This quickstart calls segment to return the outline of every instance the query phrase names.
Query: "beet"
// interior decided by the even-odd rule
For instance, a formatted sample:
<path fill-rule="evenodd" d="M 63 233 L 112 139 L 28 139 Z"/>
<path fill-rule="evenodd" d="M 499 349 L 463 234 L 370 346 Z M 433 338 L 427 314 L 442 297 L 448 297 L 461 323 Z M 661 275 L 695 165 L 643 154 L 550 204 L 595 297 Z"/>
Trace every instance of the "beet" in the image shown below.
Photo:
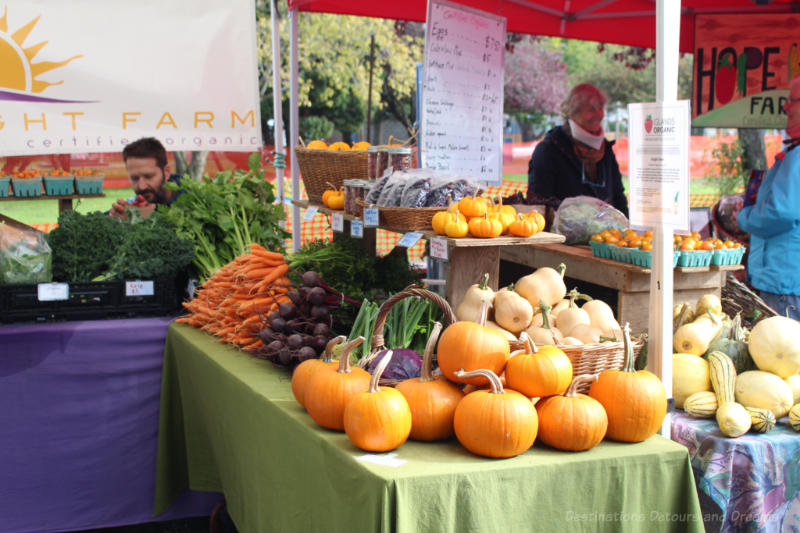
<path fill-rule="evenodd" d="M 278 355 L 278 359 L 280 364 L 288 366 L 291 362 L 291 351 L 285 346 L 279 350 Z"/>
<path fill-rule="evenodd" d="M 302 284 L 307 287 L 317 287 L 320 283 L 320 277 L 318 273 L 314 271 L 307 271 L 302 274 Z"/>
<path fill-rule="evenodd" d="M 317 357 L 317 353 L 312 347 L 308 346 L 303 346 L 296 352 L 296 356 L 300 361 L 300 362 L 304 361 L 308 359 L 312 359 Z"/>
<path fill-rule="evenodd" d="M 327 299 L 327 293 L 323 288 L 319 287 L 314 287 L 309 291 L 308 296 L 308 300 L 311 304 L 316 305 L 321 305 L 326 303 Z"/>
<path fill-rule="evenodd" d="M 418 353 L 410 349 L 392 349 L 393 354 L 392 358 L 382 375 L 383 378 L 395 380 L 404 380 L 419 377 L 422 364 L 422 358 Z M 371 361 L 367 369 L 371 374 L 389 350 L 384 349 Z"/>
<path fill-rule="evenodd" d="M 287 296 L 292 303 L 296 306 L 300 305 L 302 302 L 302 297 L 299 291 L 297 290 L 292 290 L 287 293 Z"/>
<path fill-rule="evenodd" d="M 314 325 L 313 330 L 313 336 L 320 336 L 327 337 L 330 331 L 328 324 L 321 322 Z"/>
<path fill-rule="evenodd" d="M 289 319 L 293 318 L 296 314 L 296 310 L 295 306 L 289 303 L 280 303 L 278 306 L 278 312 L 280 316 L 285 319 Z"/>
<path fill-rule="evenodd" d="M 287 325 L 287 321 L 280 317 L 276 317 L 278 318 L 270 319 L 270 324 L 273 330 L 280 332 L 285 331 Z"/>
<path fill-rule="evenodd" d="M 266 344 L 266 350 L 271 353 L 276 353 L 280 351 L 284 346 L 283 342 L 279 340 L 274 340 Z"/>
<path fill-rule="evenodd" d="M 264 327 L 258 332 L 258 336 L 265 345 L 273 341 L 275 337 L 275 333 L 272 329 L 268 327 Z"/>
<path fill-rule="evenodd" d="M 329 339 L 327 336 L 321 335 L 316 336 L 312 337 L 313 341 L 312 347 L 318 352 L 322 352 L 325 348 Z"/>
<path fill-rule="evenodd" d="M 312 320 L 319 322 L 329 322 L 329 315 L 327 307 L 323 305 L 316 305 L 311 308 L 311 316 Z"/>
<path fill-rule="evenodd" d="M 297 350 L 303 346 L 303 336 L 296 333 L 288 336 L 286 342 L 286 346 L 291 350 Z"/>

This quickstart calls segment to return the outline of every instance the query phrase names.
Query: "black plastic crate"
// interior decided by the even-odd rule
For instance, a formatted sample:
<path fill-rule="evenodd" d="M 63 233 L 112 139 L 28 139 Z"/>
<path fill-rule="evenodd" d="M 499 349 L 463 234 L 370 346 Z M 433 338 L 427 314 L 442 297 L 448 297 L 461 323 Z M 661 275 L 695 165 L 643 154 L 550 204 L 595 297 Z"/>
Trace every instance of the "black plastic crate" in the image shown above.
<path fill-rule="evenodd" d="M 180 310 L 186 278 L 182 276 L 174 280 L 159 279 L 154 281 L 154 294 L 146 296 L 125 296 L 125 281 L 69 283 L 69 300 L 39 302 L 38 297 L 38 288 L 37 284 L 0 285 L 0 322 L 8 323 L 26 321 L 75 320 L 87 320 L 144 316 L 161 316 L 175 314 Z"/>

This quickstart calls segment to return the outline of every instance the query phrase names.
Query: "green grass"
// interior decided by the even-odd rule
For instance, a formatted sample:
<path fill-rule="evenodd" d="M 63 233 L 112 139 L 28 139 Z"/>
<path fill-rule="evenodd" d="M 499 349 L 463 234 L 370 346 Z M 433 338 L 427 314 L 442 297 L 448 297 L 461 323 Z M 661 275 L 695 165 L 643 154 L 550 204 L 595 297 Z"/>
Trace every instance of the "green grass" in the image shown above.
<path fill-rule="evenodd" d="M 33 224 L 55 223 L 58 218 L 58 200 L 40 199 L 36 200 L 4 201 L 0 202 L 0 213 L 28 225 Z M 73 200 L 73 209 L 81 213 L 87 213 L 95 211 L 108 211 L 112 203 L 118 198 L 127 198 L 135 195 L 132 189 L 105 189 L 106 198 L 89 198 Z"/>

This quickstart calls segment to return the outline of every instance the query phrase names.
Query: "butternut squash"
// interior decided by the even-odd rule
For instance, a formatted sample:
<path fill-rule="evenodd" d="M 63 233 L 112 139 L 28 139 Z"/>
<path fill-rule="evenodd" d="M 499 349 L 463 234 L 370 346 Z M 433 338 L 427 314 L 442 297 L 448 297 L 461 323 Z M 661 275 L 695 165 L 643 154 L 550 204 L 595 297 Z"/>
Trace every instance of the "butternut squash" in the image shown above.
<path fill-rule="evenodd" d="M 673 348 L 675 352 L 684 353 L 690 353 L 701 357 L 707 351 L 710 344 L 718 333 L 718 319 L 712 315 L 706 315 L 706 317 L 701 317 L 690 323 L 681 325 L 675 332 L 673 336 Z"/>
<path fill-rule="evenodd" d="M 516 292 L 510 289 L 497 292 L 494 299 L 494 318 L 496 323 L 506 330 L 516 335 L 527 328 L 530 324 L 533 316 L 533 309 L 530 303 Z"/>
<path fill-rule="evenodd" d="M 532 273 L 519 279 L 515 285 L 515 290 L 530 303 L 534 307 L 538 306 L 540 301 L 544 301 L 547 305 L 552 306 L 564 298 L 567 291 L 563 278 L 566 268 L 562 262 L 556 270 L 546 266 L 538 269 Z"/>
<path fill-rule="evenodd" d="M 605 332 L 612 329 L 619 329 L 620 333 L 619 339 L 622 340 L 621 329 L 614 315 L 612 308 L 605 302 L 601 300 L 590 298 L 580 307 L 589 314 L 590 320 L 590 324 L 601 329 Z"/>
<path fill-rule="evenodd" d="M 603 334 L 602 330 L 589 324 L 581 324 L 583 323 L 573 326 L 568 335 L 578 339 L 585 344 L 596 344 L 601 342 L 601 338 Z"/>
<path fill-rule="evenodd" d="M 550 306 L 541 301 L 539 305 L 543 322 L 541 326 L 531 325 L 525 331 L 535 344 L 540 345 L 555 345 L 560 344 L 563 336 L 557 328 L 551 327 L 549 317 Z"/>
<path fill-rule="evenodd" d="M 496 293 L 488 286 L 489 278 L 489 274 L 485 273 L 482 281 L 472 285 L 466 290 L 463 297 L 456 310 L 456 315 L 459 320 L 476 321 L 478 317 L 482 299 L 492 303 Z"/>
<path fill-rule="evenodd" d="M 565 335 L 570 336 L 572 328 L 580 324 L 590 326 L 590 315 L 583 309 L 577 306 L 575 301 L 579 294 L 576 288 L 568 293 L 568 297 L 569 304 L 567 308 L 562 310 L 556 317 L 555 326 Z M 571 336 L 579 338 L 576 334 Z"/>

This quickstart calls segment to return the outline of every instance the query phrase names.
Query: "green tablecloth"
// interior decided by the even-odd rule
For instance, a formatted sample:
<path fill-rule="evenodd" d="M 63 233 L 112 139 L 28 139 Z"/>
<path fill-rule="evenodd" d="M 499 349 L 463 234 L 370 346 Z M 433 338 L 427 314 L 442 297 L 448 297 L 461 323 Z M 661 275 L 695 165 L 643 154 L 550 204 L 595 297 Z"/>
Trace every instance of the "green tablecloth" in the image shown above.
<path fill-rule="evenodd" d="M 188 326 L 173 324 L 168 333 L 164 360 L 155 512 L 166 508 L 181 488 L 225 492 L 229 512 L 241 533 L 273 531 L 418 532 L 627 531 L 703 531 L 702 518 L 686 447 L 657 436 L 637 445 L 606 442 L 583 454 L 560 452 L 538 445 L 517 458 L 498 460 L 475 457 L 453 440 L 441 443 L 408 442 L 388 456 L 403 463 L 395 466 L 364 461 L 365 452 L 354 447 L 344 434 L 319 428 L 292 397 L 289 372 L 224 346 L 211 337 Z"/>

